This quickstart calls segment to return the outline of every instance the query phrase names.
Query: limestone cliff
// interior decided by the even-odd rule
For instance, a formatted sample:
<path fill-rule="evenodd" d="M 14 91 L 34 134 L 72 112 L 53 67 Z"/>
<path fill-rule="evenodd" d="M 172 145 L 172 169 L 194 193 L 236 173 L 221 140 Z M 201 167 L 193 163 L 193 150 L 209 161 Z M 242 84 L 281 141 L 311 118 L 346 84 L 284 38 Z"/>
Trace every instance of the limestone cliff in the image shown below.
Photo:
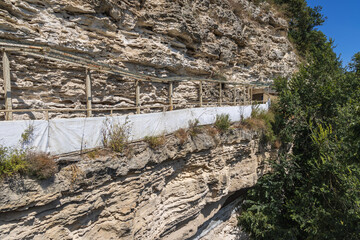
<path fill-rule="evenodd" d="M 7 239 L 172 239 L 187 239 L 195 236 L 204 223 L 227 204 L 228 197 L 239 190 L 253 186 L 266 169 L 264 162 L 270 155 L 268 150 L 259 145 L 259 137 L 255 132 L 235 128 L 226 134 L 210 135 L 204 132 L 189 138 L 183 143 L 175 136 L 169 136 L 164 145 L 155 150 L 148 147 L 146 143 L 141 142 L 132 145 L 132 151 L 128 156 L 109 154 L 101 154 L 92 160 L 86 155 L 69 159 L 60 159 L 60 170 L 53 179 L 42 181 L 25 178 L 3 180 L 0 186 L 0 239 Z"/>
<path fill-rule="evenodd" d="M 239 82 L 267 82 L 279 75 L 287 75 L 293 72 L 297 62 L 293 47 L 287 38 L 287 22 L 272 11 L 268 4 L 254 5 L 250 0 L 170 0 L 129 0 L 125 1 L 107 0 L 66 0 L 62 1 L 48 0 L 1 0 L 0 5 L 0 38 L 48 46 L 93 59 L 100 62 L 114 64 L 128 70 L 160 77 L 175 76 L 191 76 L 221 78 Z M 14 108 L 85 108 L 86 102 L 84 81 L 85 77 L 84 69 L 37 58 L 12 53 L 10 57 L 11 62 Z M 116 76 L 93 72 L 93 97 L 94 107 L 110 107 L 133 106 L 135 99 L 134 81 Z M 159 83 L 142 83 L 140 99 L 142 106 L 167 103 L 167 85 Z M 174 84 L 174 102 L 184 107 L 198 98 L 197 86 L 193 83 Z M 215 86 L 210 84 L 204 88 L 205 101 L 217 101 Z M 23 115 L 15 115 L 15 118 L 42 118 L 42 112 Z M 225 85 L 224 98 L 232 99 L 233 91 L 227 91 Z M 0 104 L 4 102 L 2 86 L 0 87 Z M 52 116 L 63 116 L 57 113 Z"/>

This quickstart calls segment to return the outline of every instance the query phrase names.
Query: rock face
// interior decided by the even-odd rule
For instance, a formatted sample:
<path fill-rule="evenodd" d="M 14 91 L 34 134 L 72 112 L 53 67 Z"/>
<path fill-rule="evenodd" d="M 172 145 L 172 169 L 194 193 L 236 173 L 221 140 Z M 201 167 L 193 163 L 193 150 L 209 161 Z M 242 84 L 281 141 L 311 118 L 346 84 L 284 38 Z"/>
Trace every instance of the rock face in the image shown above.
<path fill-rule="evenodd" d="M 94 59 L 99 62 L 113 64 L 130 71 L 161 77 L 178 76 L 189 76 L 211 78 L 226 78 L 232 81 L 248 83 L 256 81 L 269 82 L 277 75 L 287 75 L 293 72 L 297 62 L 294 50 L 287 37 L 287 22 L 275 14 L 267 4 L 254 5 L 250 0 L 196 0 L 192 1 L 176 0 L 141 0 L 127 1 L 105 0 L 65 0 L 61 1 L 47 0 L 1 0 L 0 5 L 0 38 L 46 46 Z M 14 108 L 86 108 L 85 85 L 85 69 L 16 53 L 10 53 L 11 62 L 12 94 Z M 93 103 L 95 108 L 134 106 L 135 97 L 134 80 L 104 73 L 92 72 Z M 164 104 L 168 102 L 168 85 L 160 83 L 142 83 L 140 101 L 143 106 Z M 198 87 L 193 81 L 174 85 L 174 102 L 180 107 L 189 106 L 193 102 L 198 100 Z M 207 84 L 204 88 L 204 101 L 214 102 L 218 101 L 217 85 Z M 233 91 L 225 83 L 224 102 L 233 100 Z M 44 116 L 38 112 L 30 114 L 16 114 L 14 118 L 40 118 Z M 64 117 L 68 114 L 53 113 L 50 117 Z M 0 87 L 0 104 L 3 104 L 3 88 Z M 239 90 L 237 94 L 242 99 L 243 92 Z M 71 116 L 85 116 L 83 112 Z M 0 86 L 4 81 L 0 79 Z"/>
<path fill-rule="evenodd" d="M 127 156 L 103 154 L 91 159 L 85 155 L 74 159 L 76 161 L 71 164 L 64 159 L 60 161 L 60 170 L 53 179 L 42 181 L 24 178 L 3 181 L 0 185 L 0 239 L 176 239 L 187 239 L 193 237 L 200 226 L 214 215 L 224 204 L 229 196 L 239 190 L 253 186 L 266 169 L 263 161 L 270 156 L 269 151 L 259 145 L 259 136 L 254 132 L 234 128 L 230 133 L 212 136 L 205 132 L 189 138 L 183 143 L 175 136 L 168 137 L 164 145 L 155 150 L 148 147 L 146 143 L 138 143 L 132 146 L 132 151 Z"/>

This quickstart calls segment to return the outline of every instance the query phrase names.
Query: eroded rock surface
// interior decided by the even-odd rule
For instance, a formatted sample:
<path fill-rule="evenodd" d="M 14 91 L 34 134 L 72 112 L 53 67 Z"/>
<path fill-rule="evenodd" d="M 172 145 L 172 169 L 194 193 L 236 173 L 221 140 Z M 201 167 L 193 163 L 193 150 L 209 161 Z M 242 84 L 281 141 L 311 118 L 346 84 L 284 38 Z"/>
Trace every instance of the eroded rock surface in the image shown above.
<path fill-rule="evenodd" d="M 133 146 L 129 156 L 102 155 L 90 160 L 87 156 L 75 158 L 76 162 L 72 164 L 62 162 L 60 170 L 53 179 L 42 181 L 24 178 L 3 181 L 0 186 L 0 239 L 172 239 L 186 239 L 196 234 L 199 227 L 219 210 L 231 194 L 239 190 L 253 186 L 266 169 L 264 162 L 270 155 L 269 151 L 259 146 L 258 135 L 247 130 L 233 129 L 228 133 L 212 137 L 205 133 L 200 133 L 181 144 L 179 139 L 174 136 L 169 137 L 164 145 L 155 150 L 150 149 L 144 142 Z"/>
<path fill-rule="evenodd" d="M 192 1 L 176 0 L 141 0 L 127 1 L 105 0 L 65 0 L 61 1 L 47 0 L 1 0 L 0 5 L 0 38 L 43 45 L 93 59 L 97 61 L 116 65 L 130 71 L 161 77 L 184 76 L 223 78 L 238 82 L 267 82 L 279 75 L 288 75 L 294 71 L 297 62 L 293 47 L 287 38 L 287 22 L 272 11 L 268 4 L 255 5 L 249 0 L 196 0 Z M 12 93 L 14 108 L 86 108 L 85 85 L 85 69 L 13 53 L 10 55 L 12 74 Z M 129 79 L 104 73 L 92 72 L 94 108 L 134 106 L 135 98 L 134 82 Z M 167 104 L 168 85 L 159 83 L 144 83 L 141 88 L 140 102 L 142 106 Z M 188 82 L 174 85 L 174 103 L 181 107 L 189 106 L 198 99 L 198 88 L 196 83 Z M 217 85 L 207 84 L 204 88 L 204 101 L 218 102 Z M 224 89 L 223 101 L 233 101 L 233 90 L 225 84 Z M 15 118 L 43 118 L 42 111 L 29 114 L 15 114 Z M 68 113 L 51 113 L 50 117 L 68 117 Z M 2 85 L 0 86 L 0 105 L 4 102 Z M 85 116 L 84 111 L 71 116 Z M 240 100 L 243 93 L 240 89 L 237 93 Z M 0 85 L 4 82 L 0 78 Z"/>

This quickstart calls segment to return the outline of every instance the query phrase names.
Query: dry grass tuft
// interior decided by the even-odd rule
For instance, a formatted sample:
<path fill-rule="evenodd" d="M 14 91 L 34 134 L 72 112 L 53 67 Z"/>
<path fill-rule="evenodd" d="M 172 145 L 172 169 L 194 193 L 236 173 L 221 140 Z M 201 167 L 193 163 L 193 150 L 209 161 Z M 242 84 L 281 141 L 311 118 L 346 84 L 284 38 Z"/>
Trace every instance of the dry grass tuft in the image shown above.
<path fill-rule="evenodd" d="M 211 126 L 207 126 L 206 129 L 207 132 L 209 136 L 214 137 L 219 133 L 219 130 L 216 128 Z"/>
<path fill-rule="evenodd" d="M 188 139 L 188 134 L 185 129 L 181 128 L 179 129 L 175 132 L 175 136 L 179 139 L 181 145 L 183 145 Z"/>
<path fill-rule="evenodd" d="M 46 179 L 52 177 L 57 171 L 57 164 L 51 156 L 45 153 L 31 152 L 29 152 L 26 156 L 27 165 L 27 169 L 30 174 L 37 177 L 39 179 Z"/>
<path fill-rule="evenodd" d="M 264 120 L 262 119 L 253 118 L 250 118 L 246 119 L 239 124 L 239 128 L 242 128 L 252 130 L 262 130 L 266 129 L 266 125 Z"/>
<path fill-rule="evenodd" d="M 165 144 L 165 140 L 166 140 L 164 135 L 160 135 L 162 136 L 146 136 L 144 139 L 145 143 L 146 141 L 152 149 L 157 149 L 161 146 Z"/>
<path fill-rule="evenodd" d="M 128 130 L 126 124 L 122 125 L 118 124 L 114 124 L 112 125 L 105 121 L 104 126 L 104 127 L 102 131 L 103 137 L 103 146 L 111 149 L 115 152 L 123 153 L 124 151 L 128 149 L 129 145 L 128 138 Z"/>
<path fill-rule="evenodd" d="M 276 149 L 280 149 L 280 148 L 282 145 L 281 141 L 278 139 L 276 139 L 272 145 L 272 147 Z"/>

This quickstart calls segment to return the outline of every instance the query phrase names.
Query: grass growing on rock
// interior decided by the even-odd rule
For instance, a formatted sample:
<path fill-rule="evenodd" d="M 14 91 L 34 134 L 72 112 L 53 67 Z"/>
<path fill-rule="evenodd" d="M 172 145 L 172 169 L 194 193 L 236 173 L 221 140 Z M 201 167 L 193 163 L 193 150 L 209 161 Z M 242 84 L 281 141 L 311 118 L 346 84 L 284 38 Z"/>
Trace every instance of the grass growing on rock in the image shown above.
<path fill-rule="evenodd" d="M 146 136 L 144 139 L 145 143 L 146 141 L 152 149 L 157 149 L 161 146 L 165 144 L 165 140 L 166 140 L 164 135 L 160 135 L 162 136 Z"/>
<path fill-rule="evenodd" d="M 128 130 L 127 123 L 123 124 L 113 124 L 111 123 L 107 120 L 105 120 L 103 124 L 104 125 L 102 130 L 103 140 L 102 138 L 104 148 L 110 148 L 112 151 L 120 153 L 126 152 L 124 151 L 127 150 L 129 146 L 129 135 Z"/>
<path fill-rule="evenodd" d="M 225 132 L 229 129 L 231 125 L 230 120 L 230 118 L 228 114 L 221 114 L 216 116 L 215 127 L 221 132 Z"/>
<path fill-rule="evenodd" d="M 178 129 L 175 133 L 175 137 L 177 137 L 177 140 L 178 138 L 181 145 L 185 143 L 188 139 L 188 135 L 187 131 L 183 128 Z"/>
<path fill-rule="evenodd" d="M 196 119 L 193 121 L 189 121 L 189 134 L 191 137 L 195 137 L 196 136 L 202 132 L 202 128 L 203 127 L 199 126 L 199 121 L 200 120 Z"/>

